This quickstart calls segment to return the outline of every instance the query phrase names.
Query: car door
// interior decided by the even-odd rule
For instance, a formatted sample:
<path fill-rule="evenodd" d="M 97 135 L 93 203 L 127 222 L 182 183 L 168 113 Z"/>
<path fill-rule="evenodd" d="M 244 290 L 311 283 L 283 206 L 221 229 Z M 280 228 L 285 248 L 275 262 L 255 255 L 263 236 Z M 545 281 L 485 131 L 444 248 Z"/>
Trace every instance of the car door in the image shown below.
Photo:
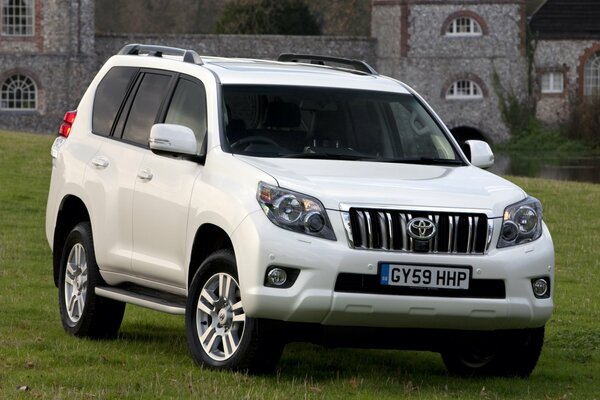
<path fill-rule="evenodd" d="M 191 196 L 195 181 L 201 173 L 202 167 L 199 163 L 177 156 L 147 152 L 142 161 L 136 181 L 133 202 L 133 232 L 134 242 L 132 268 L 137 277 L 185 288 L 186 280 L 185 271 L 187 222 Z M 163 112 L 165 123 L 183 125 L 191 128 L 196 136 L 199 150 L 202 148 L 206 134 L 206 98 L 204 86 L 200 81 L 190 77 L 179 76 L 172 94 Z"/>

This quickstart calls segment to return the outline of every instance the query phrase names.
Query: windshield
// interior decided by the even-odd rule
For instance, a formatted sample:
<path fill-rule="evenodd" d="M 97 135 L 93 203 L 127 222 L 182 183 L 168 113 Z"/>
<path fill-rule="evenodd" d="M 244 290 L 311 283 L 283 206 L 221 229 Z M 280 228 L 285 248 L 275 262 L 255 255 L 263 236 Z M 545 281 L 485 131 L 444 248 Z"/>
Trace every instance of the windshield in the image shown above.
<path fill-rule="evenodd" d="M 237 85 L 223 85 L 223 96 L 225 107 L 225 150 L 237 154 L 264 157 L 317 158 L 378 161 L 385 162 L 420 162 L 424 163 L 463 164 L 441 129 L 415 97 L 409 94 L 313 87 Z"/>

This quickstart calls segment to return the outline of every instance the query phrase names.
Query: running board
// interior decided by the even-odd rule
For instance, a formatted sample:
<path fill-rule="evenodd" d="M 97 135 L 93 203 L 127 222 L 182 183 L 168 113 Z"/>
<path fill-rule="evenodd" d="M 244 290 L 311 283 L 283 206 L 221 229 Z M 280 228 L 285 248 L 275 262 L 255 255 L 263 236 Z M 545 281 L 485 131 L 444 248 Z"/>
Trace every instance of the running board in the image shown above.
<path fill-rule="evenodd" d="M 95 292 L 98 296 L 136 305 L 158 311 L 170 314 L 181 315 L 185 315 L 185 298 L 161 292 L 157 292 L 146 290 L 140 290 L 109 287 L 96 287 Z"/>

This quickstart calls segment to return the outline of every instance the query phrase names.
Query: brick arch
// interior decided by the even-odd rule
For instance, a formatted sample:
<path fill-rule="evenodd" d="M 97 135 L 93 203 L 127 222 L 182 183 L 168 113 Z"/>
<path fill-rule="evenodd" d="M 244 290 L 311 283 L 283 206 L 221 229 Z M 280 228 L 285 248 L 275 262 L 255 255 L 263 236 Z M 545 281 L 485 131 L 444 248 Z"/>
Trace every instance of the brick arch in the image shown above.
<path fill-rule="evenodd" d="M 481 89 L 483 98 L 488 98 L 489 94 L 487 87 L 484 82 L 481 78 L 475 74 L 470 72 L 458 74 L 452 76 L 445 81 L 442 87 L 441 92 L 441 98 L 445 100 L 447 91 L 454 82 L 462 80 L 469 80 L 475 82 Z"/>
<path fill-rule="evenodd" d="M 600 41 L 587 48 L 584 51 L 579 58 L 579 63 L 577 67 L 577 93 L 579 97 L 584 97 L 584 87 L 585 79 L 584 81 L 585 66 L 590 58 L 595 54 L 600 52 Z"/>
<path fill-rule="evenodd" d="M 452 21 L 458 18 L 463 17 L 467 17 L 472 19 L 476 21 L 479 25 L 481 29 L 483 35 L 488 35 L 489 31 L 488 26 L 483 17 L 476 13 L 472 11 L 466 10 L 462 10 L 453 13 L 448 16 L 442 25 L 441 32 L 441 36 L 445 36 L 447 32 L 448 27 Z"/>

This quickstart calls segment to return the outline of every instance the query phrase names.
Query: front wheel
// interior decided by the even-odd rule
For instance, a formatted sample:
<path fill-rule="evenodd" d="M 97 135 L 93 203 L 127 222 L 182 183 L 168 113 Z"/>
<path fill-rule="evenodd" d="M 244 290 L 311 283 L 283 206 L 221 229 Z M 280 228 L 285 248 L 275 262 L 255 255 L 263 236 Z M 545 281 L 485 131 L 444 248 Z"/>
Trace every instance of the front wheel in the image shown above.
<path fill-rule="evenodd" d="M 67 238 L 62 253 L 59 274 L 59 306 L 62 325 L 66 332 L 76 336 L 94 338 L 114 338 L 117 334 L 124 314 L 125 304 L 117 301 L 100 297 L 95 294 L 95 288 L 104 284 L 99 272 L 96 262 L 93 244 L 91 226 L 89 222 L 81 222 L 72 229 Z"/>
<path fill-rule="evenodd" d="M 243 370 L 251 372 L 268 372 L 274 368 L 280 357 L 284 345 L 263 322 L 247 316 L 244 311 L 237 274 L 235 258 L 231 250 L 221 250 L 214 253 L 204 261 L 193 278 L 190 288 L 186 308 L 186 333 L 189 347 L 194 360 L 200 365 L 216 368 Z"/>
<path fill-rule="evenodd" d="M 541 353 L 544 337 L 544 327 L 511 331 L 476 334 L 461 342 L 452 348 L 442 352 L 442 358 L 449 372 L 456 375 L 467 376 L 479 375 L 488 376 L 505 376 L 528 377 L 535 367 Z"/>

